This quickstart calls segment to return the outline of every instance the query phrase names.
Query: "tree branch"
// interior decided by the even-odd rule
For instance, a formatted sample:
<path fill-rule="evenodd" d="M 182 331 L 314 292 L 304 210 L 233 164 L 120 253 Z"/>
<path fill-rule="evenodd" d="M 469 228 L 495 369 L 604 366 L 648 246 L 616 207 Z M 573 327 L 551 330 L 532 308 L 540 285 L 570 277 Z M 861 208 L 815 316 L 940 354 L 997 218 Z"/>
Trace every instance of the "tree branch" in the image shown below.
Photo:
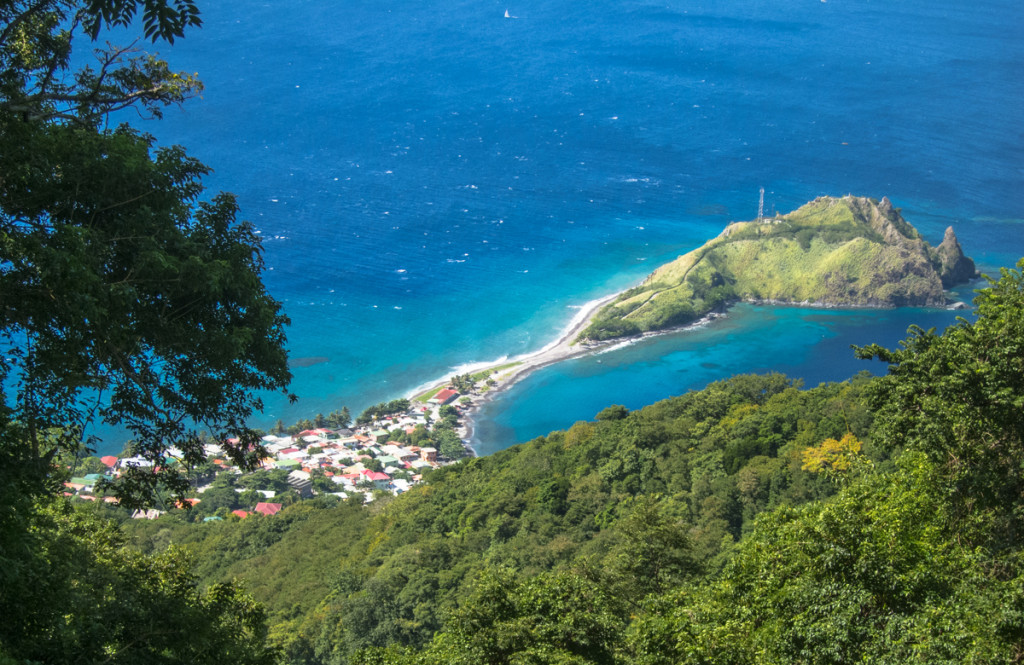
<path fill-rule="evenodd" d="M 16 15 L 14 19 L 10 22 L 0 35 L 0 47 L 5 46 L 15 30 L 33 15 L 41 11 L 46 5 L 51 3 L 54 0 L 39 0 L 38 2 Z"/>

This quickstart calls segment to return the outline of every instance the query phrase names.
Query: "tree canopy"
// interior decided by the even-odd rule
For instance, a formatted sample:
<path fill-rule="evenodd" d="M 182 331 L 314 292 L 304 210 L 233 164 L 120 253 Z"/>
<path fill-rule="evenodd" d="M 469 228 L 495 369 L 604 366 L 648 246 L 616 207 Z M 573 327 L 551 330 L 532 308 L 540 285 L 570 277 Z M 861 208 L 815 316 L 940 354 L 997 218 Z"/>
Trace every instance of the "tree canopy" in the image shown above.
<path fill-rule="evenodd" d="M 129 25 L 140 16 L 147 38 L 170 41 L 200 21 L 189 0 L 47 1 L 4 3 L 0 36 L 0 234 L 0 327 L 6 359 L 0 368 L 4 399 L 3 444 L 19 447 L 26 464 L 34 460 L 44 467 L 58 450 L 76 447 L 87 424 L 96 420 L 128 429 L 135 441 L 135 451 L 165 473 L 136 470 L 127 474 L 118 491 L 127 506 L 148 503 L 160 478 L 174 490 L 184 485 L 163 457 L 172 446 L 182 467 L 194 466 L 205 458 L 199 431 L 205 430 L 224 443 L 227 455 L 246 468 L 258 459 L 258 439 L 246 426 L 246 419 L 261 406 L 256 390 L 284 390 L 290 377 L 284 349 L 286 317 L 261 283 L 262 253 L 259 237 L 249 223 L 237 221 L 237 204 L 229 193 L 205 198 L 202 178 L 209 170 L 178 147 L 155 147 L 153 139 L 124 125 L 112 130 L 99 128 L 111 112 L 130 106 L 152 114 L 199 92 L 195 77 L 172 72 L 166 62 L 134 49 L 109 45 L 96 51 L 99 64 L 71 71 L 72 43 L 92 44 L 102 27 Z"/>
<path fill-rule="evenodd" d="M 860 353 L 890 360 L 890 374 L 802 390 L 781 375 L 740 376 L 635 411 L 611 410 L 615 414 L 431 473 L 427 483 L 391 499 L 380 497 L 367 507 L 345 504 L 346 513 L 295 505 L 279 514 L 295 521 L 262 550 L 252 551 L 258 524 L 237 521 L 199 530 L 172 517 L 136 526 L 158 541 L 189 538 L 209 561 L 231 562 L 210 580 L 240 574 L 266 602 L 287 662 L 377 665 L 468 662 L 672 664 L 687 663 L 1015 663 L 1024 651 L 1024 571 L 1020 539 L 1024 494 L 1020 488 L 1019 413 L 1024 276 L 1010 269 L 977 295 L 977 320 L 963 320 L 941 334 L 914 330 L 899 351 L 866 346 Z M 314 590 L 303 613 L 295 611 L 294 589 Z M 336 571 L 331 584 L 303 584 L 328 567 Z M 267 571 L 286 567 L 289 584 L 268 577 Z"/>
<path fill-rule="evenodd" d="M 200 587 L 190 559 L 177 549 L 149 557 L 131 548 L 115 526 L 71 507 L 60 494 L 68 460 L 88 451 L 93 443 L 83 437 L 91 423 L 123 427 L 133 438 L 129 451 L 143 460 L 125 471 L 115 488 L 123 508 L 151 505 L 165 488 L 181 497 L 188 486 L 188 470 L 203 465 L 210 436 L 243 468 L 252 468 L 262 457 L 258 439 L 245 422 L 261 406 L 257 390 L 284 390 L 290 378 L 284 346 L 286 317 L 261 283 L 262 249 L 254 228 L 237 219 L 237 204 L 230 194 L 205 195 L 202 180 L 209 170 L 178 147 L 156 147 L 153 138 L 126 126 L 107 128 L 112 113 L 128 109 L 157 118 L 164 106 L 184 101 L 202 90 L 196 75 L 173 72 L 166 62 L 137 48 L 140 40 L 171 42 L 201 22 L 193 0 L 13 0 L 0 3 L 0 616 L 0 662 L 37 663 L 107 662 L 114 663 L 274 662 L 262 608 L 229 582 Z M 98 41 L 110 28 L 138 29 L 143 36 L 123 46 Z M 72 48 L 92 48 L 94 63 L 73 68 Z"/>
<path fill-rule="evenodd" d="M 200 25 L 199 12 L 192 0 L 15 0 L 3 3 L 0 14 L 0 109 L 27 122 L 59 122 L 94 128 L 111 112 L 132 107 L 142 113 L 159 117 L 162 107 L 195 96 L 203 88 L 196 76 L 172 71 L 166 62 L 137 48 L 134 42 L 124 46 L 97 47 L 96 42 L 102 30 L 113 27 L 129 27 L 140 17 L 144 34 L 154 42 L 161 40 L 171 43 L 188 28 Z M 71 67 L 72 43 L 84 40 L 94 47 L 95 63 L 73 71 Z"/>

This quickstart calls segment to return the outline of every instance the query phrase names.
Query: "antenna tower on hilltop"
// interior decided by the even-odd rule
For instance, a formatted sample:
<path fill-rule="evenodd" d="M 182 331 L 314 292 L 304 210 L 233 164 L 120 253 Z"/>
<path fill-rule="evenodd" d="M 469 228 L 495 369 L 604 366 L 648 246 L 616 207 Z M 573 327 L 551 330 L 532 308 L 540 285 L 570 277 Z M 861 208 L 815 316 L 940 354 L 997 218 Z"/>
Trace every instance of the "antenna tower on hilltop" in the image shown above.
<path fill-rule="evenodd" d="M 758 215 L 757 219 L 759 223 L 763 221 L 763 215 L 764 193 L 764 189 L 762 186 L 760 189 L 760 195 L 758 211 Z"/>

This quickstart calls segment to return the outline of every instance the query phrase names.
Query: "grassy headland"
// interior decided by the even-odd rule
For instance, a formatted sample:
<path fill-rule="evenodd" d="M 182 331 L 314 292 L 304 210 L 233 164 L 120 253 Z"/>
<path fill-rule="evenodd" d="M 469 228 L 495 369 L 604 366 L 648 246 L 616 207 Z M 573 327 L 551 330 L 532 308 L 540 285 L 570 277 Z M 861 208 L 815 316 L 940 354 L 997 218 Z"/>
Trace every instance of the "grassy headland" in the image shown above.
<path fill-rule="evenodd" d="M 579 341 L 600 341 L 685 325 L 740 300 L 781 302 L 828 306 L 893 307 L 900 306 L 940 306 L 946 303 L 944 289 L 975 276 L 974 263 L 964 255 L 951 227 L 940 245 L 933 249 L 888 201 L 849 196 L 819 198 L 788 214 L 758 221 L 731 223 L 718 237 L 654 271 L 643 283 L 622 293 L 600 310 L 578 337 Z"/>

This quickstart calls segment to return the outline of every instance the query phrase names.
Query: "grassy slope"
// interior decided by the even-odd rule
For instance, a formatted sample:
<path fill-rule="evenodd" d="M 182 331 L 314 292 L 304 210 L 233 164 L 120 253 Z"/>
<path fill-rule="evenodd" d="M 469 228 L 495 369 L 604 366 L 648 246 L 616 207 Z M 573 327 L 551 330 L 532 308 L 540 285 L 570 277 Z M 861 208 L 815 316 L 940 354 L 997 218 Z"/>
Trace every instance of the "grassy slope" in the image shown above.
<path fill-rule="evenodd" d="M 601 311 L 581 337 L 598 340 L 683 325 L 737 300 L 763 300 L 836 306 L 870 306 L 939 305 L 944 301 L 941 282 L 928 246 L 890 205 L 854 197 L 822 197 L 789 214 L 764 223 L 744 222 L 731 224 L 720 236 L 691 252 L 657 269 L 638 287 L 628 290 Z"/>

